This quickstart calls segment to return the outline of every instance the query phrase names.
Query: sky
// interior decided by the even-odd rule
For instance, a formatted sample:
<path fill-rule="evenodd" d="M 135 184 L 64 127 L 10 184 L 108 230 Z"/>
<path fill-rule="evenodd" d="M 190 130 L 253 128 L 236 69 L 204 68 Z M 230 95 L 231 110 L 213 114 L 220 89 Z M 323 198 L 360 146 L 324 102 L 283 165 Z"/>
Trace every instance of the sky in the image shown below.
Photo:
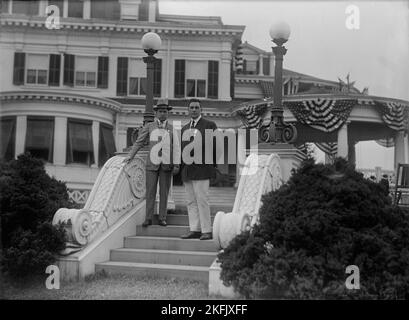
<path fill-rule="evenodd" d="M 370 95 L 396 98 L 409 101 L 409 1 L 307 1 L 289 1 L 267 0 L 262 1 L 246 0 L 210 0 L 205 1 L 193 0 L 159 0 L 159 13 L 172 14 L 210 16 L 220 16 L 224 24 L 239 25 L 246 26 L 242 39 L 264 50 L 271 50 L 272 45 L 269 34 L 269 30 L 272 24 L 278 21 L 286 21 L 291 27 L 290 39 L 285 45 L 288 51 L 284 59 L 284 68 L 329 80 L 337 81 L 338 77 L 344 80 L 349 72 L 351 81 L 356 81 L 355 86 L 361 90 L 368 86 Z M 373 168 L 377 166 L 387 169 L 393 169 L 394 148 L 384 148 L 373 142 L 361 142 L 356 146 L 357 168 Z M 359 28 L 350 30 L 346 25 L 346 21 L 351 14 L 346 12 L 347 6 L 354 5 L 359 11 Z M 319 161 L 324 157 L 318 153 Z"/>

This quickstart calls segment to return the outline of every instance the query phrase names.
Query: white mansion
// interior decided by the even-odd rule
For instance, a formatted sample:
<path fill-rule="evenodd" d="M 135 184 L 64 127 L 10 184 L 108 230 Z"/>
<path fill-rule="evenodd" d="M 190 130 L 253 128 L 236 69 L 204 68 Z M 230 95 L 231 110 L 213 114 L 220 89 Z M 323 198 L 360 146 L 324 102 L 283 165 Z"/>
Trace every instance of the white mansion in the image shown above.
<path fill-rule="evenodd" d="M 173 108 L 171 120 L 187 121 L 186 101 L 193 96 L 203 100 L 204 116 L 214 120 L 220 128 L 239 128 L 244 124 L 236 111 L 246 103 L 271 97 L 274 69 L 274 55 L 241 41 L 245 26 L 223 24 L 221 17 L 182 16 L 160 13 L 160 0 L 113 0 L 105 1 L 83 0 L 46 0 L 34 1 L 2 0 L 1 5 L 0 55 L 1 71 L 0 94 L 1 137 L 0 158 L 11 159 L 26 151 L 46 161 L 46 169 L 48 173 L 65 182 L 72 191 L 90 190 L 100 169 L 108 158 L 132 144 L 132 130 L 142 125 L 145 102 L 146 66 L 142 60 L 145 54 L 141 46 L 141 38 L 146 32 L 153 31 L 160 35 L 163 46 L 155 56 L 161 60 L 154 69 L 154 96 L 168 98 Z M 324 80 L 284 69 L 284 96 L 295 96 L 310 92 L 334 92 L 340 87 L 338 82 Z M 46 7 L 56 5 L 60 12 L 60 29 L 46 28 Z M 220 176 L 227 178 L 215 185 L 228 186 L 233 184 L 236 176 L 236 165 L 219 165 Z M 285 108 L 286 121 L 296 120 L 291 112 Z M 360 94 L 355 88 L 348 88 L 351 94 Z"/>

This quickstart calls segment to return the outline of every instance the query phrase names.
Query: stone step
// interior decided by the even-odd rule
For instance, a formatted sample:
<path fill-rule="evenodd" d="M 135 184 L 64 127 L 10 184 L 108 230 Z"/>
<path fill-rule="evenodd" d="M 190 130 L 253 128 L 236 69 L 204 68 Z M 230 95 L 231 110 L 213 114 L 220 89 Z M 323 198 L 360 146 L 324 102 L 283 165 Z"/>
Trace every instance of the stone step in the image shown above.
<path fill-rule="evenodd" d="M 185 239 L 183 239 L 172 237 L 160 237 L 138 236 L 133 236 L 129 237 L 125 237 L 124 242 L 124 248 L 145 249 L 170 250 L 193 251 L 198 251 L 217 252 L 219 249 L 214 240 Z"/>
<path fill-rule="evenodd" d="M 187 214 L 169 214 L 166 219 L 169 226 L 170 225 L 175 225 L 188 226 L 189 224 L 189 219 Z M 212 223 L 213 225 L 214 217 L 216 216 L 212 215 L 211 218 Z"/>
<path fill-rule="evenodd" d="M 232 212 L 234 203 L 234 201 L 231 203 L 230 203 L 223 205 L 210 205 L 210 209 L 211 213 L 212 216 L 216 215 L 217 212 L 222 211 L 226 212 L 227 213 Z M 187 209 L 186 205 L 177 205 L 176 203 L 176 209 L 179 215 L 180 214 L 187 214 Z"/>
<path fill-rule="evenodd" d="M 109 274 L 121 274 L 144 275 L 159 277 L 173 278 L 171 277 L 186 279 L 197 280 L 205 282 L 208 282 L 209 278 L 209 267 L 199 266 L 190 266 L 180 265 L 162 264 L 140 263 L 131 262 L 113 261 L 108 261 L 106 262 L 95 264 L 95 271 L 98 272 L 103 270 Z"/>
<path fill-rule="evenodd" d="M 205 266 L 210 267 L 210 266 L 216 258 L 217 252 L 178 251 L 176 250 L 163 250 L 141 249 L 122 248 L 111 250 L 110 257 L 110 261 L 134 262 L 139 263 L 167 264 L 176 265 Z"/>
<path fill-rule="evenodd" d="M 165 237 L 179 237 L 184 234 L 188 233 L 190 229 L 187 225 L 169 225 L 165 227 L 163 226 L 155 225 L 151 225 L 147 227 L 137 226 L 136 229 L 136 235 L 139 236 Z"/>

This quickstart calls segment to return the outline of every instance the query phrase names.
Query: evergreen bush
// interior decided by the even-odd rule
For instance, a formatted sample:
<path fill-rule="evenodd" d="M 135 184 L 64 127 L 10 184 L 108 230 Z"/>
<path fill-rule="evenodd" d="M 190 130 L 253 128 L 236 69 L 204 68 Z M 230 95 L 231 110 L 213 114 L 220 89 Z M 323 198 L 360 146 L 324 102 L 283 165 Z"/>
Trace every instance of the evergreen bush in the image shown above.
<path fill-rule="evenodd" d="M 379 184 L 366 179 L 343 159 L 337 159 L 334 165 L 315 164 L 313 159 L 307 159 L 302 165 L 280 189 L 269 193 L 263 196 L 263 204 L 260 210 L 260 222 L 250 231 L 237 236 L 218 257 L 221 263 L 221 277 L 225 285 L 232 285 L 242 294 L 249 298 L 320 299 L 347 299 L 351 298 L 378 299 L 403 299 L 409 297 L 409 220 L 406 210 L 391 205 L 391 201 Z M 356 290 L 347 289 L 345 283 L 347 277 L 346 268 L 349 264 L 358 266 L 360 273 L 360 289 Z"/>
<path fill-rule="evenodd" d="M 64 207 L 70 208 L 73 204 L 69 201 L 66 185 L 49 176 L 46 172 L 42 161 L 33 157 L 29 154 L 22 154 L 15 160 L 0 163 L 0 203 L 1 233 L 3 259 L 2 264 L 6 272 L 15 277 L 22 277 L 45 272 L 45 268 L 56 260 L 56 255 L 65 247 L 65 235 L 62 228 L 57 228 L 51 225 L 54 214 L 59 208 Z"/>

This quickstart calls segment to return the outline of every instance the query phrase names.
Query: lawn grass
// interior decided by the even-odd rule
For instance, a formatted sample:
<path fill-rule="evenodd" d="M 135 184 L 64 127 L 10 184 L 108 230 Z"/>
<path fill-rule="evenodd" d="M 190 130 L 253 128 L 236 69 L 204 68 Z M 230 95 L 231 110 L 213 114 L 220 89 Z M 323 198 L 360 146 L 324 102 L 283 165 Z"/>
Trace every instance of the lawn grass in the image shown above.
<path fill-rule="evenodd" d="M 13 299 L 24 300 L 28 299 L 49 300 L 112 300 L 122 299 L 151 300 L 191 300 L 224 299 L 220 296 L 208 296 L 208 284 L 204 282 L 172 278 L 160 278 L 149 276 L 113 275 L 107 275 L 104 273 L 100 273 L 86 278 L 85 281 L 61 283 L 59 289 L 50 290 L 46 288 L 45 283 L 46 277 L 33 279 L 29 281 L 19 282 L 12 281 L 8 278 L 4 279 L 0 293 L 0 299 Z"/>

